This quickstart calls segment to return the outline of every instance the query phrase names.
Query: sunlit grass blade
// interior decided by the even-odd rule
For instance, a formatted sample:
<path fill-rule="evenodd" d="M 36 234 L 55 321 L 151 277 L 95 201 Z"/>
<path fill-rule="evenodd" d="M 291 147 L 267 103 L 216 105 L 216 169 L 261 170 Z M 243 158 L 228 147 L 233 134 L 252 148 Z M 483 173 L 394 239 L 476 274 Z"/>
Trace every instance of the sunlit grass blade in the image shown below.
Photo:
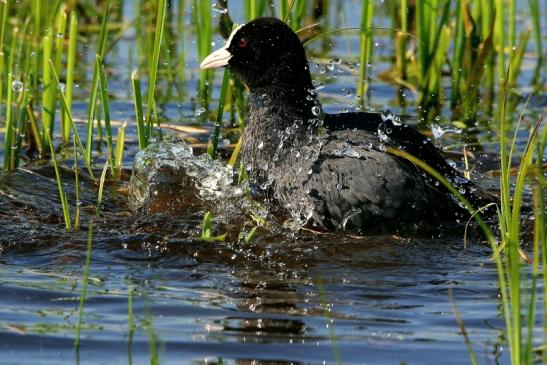
<path fill-rule="evenodd" d="M 78 27 L 77 13 L 73 10 L 70 15 L 69 36 L 69 41 L 67 58 L 66 81 L 66 98 L 68 107 L 72 109 L 72 104 L 74 81 L 74 77 L 76 58 Z M 70 139 L 70 123 L 67 114 L 64 112 L 62 119 L 62 135 L 65 142 Z"/>
<path fill-rule="evenodd" d="M 0 34 L 0 52 L 2 52 L 3 54 L 4 44 L 4 39 L 7 22 L 7 18 L 8 14 L 10 0 L 6 0 L 4 1 L 0 1 L 0 5 L 2 9 L 1 17 Z"/>
<path fill-rule="evenodd" d="M 110 112 L 110 108 L 108 90 L 108 83 L 106 73 L 101 63 L 101 57 L 98 55 L 96 55 L 96 66 L 99 70 L 99 84 L 100 96 L 101 104 L 103 108 L 103 116 L 105 124 L 106 135 L 107 139 L 108 157 L 110 160 L 111 165 L 114 170 L 117 166 L 115 165 L 114 152 L 114 148 L 112 134 Z"/>
<path fill-rule="evenodd" d="M 64 48 L 64 40 L 66 28 L 67 19 L 67 15 L 65 11 L 65 6 L 63 5 L 59 8 L 55 24 L 56 22 L 56 28 L 54 47 L 54 56 L 53 58 L 55 66 L 56 72 L 60 73 L 61 69 L 61 65 L 63 52 Z"/>
<path fill-rule="evenodd" d="M 54 146 L 53 147 L 53 142 L 49 139 L 50 134 L 47 128 L 45 134 L 47 139 L 47 145 L 49 146 L 51 157 L 53 163 L 56 179 L 57 184 L 60 197 L 60 201 L 62 206 L 65 225 L 66 230 L 71 230 L 71 221 L 68 203 L 67 197 L 63 190 L 63 186 L 62 181 L 60 175 L 57 159 Z"/>
<path fill-rule="evenodd" d="M 51 139 L 53 132 L 53 122 L 55 99 L 55 91 L 52 85 L 51 69 L 48 63 L 52 56 L 52 44 L 51 37 L 49 34 L 43 37 L 43 70 L 42 83 L 43 87 L 42 96 L 42 123 L 44 134 L 43 138 L 45 142 Z M 45 130 L 47 130 L 50 134 L 48 139 L 46 139 Z"/>
<path fill-rule="evenodd" d="M 109 160 L 108 158 L 105 162 L 100 178 L 99 182 L 99 186 L 97 199 L 96 214 L 98 216 L 100 216 L 101 209 L 102 205 L 104 188 L 104 185 L 109 164 Z"/>
<path fill-rule="evenodd" d="M 13 118 L 12 116 L 13 112 L 12 103 L 12 99 L 13 91 L 11 86 L 13 82 L 13 74 L 10 72 L 8 75 L 7 81 L 9 86 L 7 89 L 6 108 L 6 121 L 4 141 L 4 160 L 3 167 L 4 171 L 9 171 L 11 167 L 10 165 L 11 157 L 12 150 L 11 149 L 13 142 Z"/>
<path fill-rule="evenodd" d="M 38 122 L 35 115 L 31 105 L 30 104 L 26 106 L 26 110 L 28 115 L 32 137 L 38 151 L 39 156 L 43 156 L 44 150 L 44 144 L 42 140 L 38 125 Z"/>
<path fill-rule="evenodd" d="M 193 22 L 196 27 L 196 41 L 198 48 L 198 56 L 200 60 L 204 59 L 211 52 L 212 28 L 212 13 L 211 0 L 194 0 L 193 3 L 192 14 Z M 207 70 L 200 70 L 200 76 L 198 89 L 201 103 L 205 105 L 209 99 L 208 90 L 208 85 L 211 73 Z"/>
<path fill-rule="evenodd" d="M 96 63 L 94 63 L 93 73 L 91 85 L 91 92 L 88 109 L 88 119 L 87 124 L 85 158 L 90 162 L 92 158 L 93 134 L 95 114 L 97 99 L 97 91 L 99 84 L 99 69 Z M 110 1 L 105 2 L 105 9 L 102 18 L 97 54 L 102 58 L 104 58 L 104 54 L 108 32 L 107 24 L 110 17 Z"/>
<path fill-rule="evenodd" d="M 149 65 L 149 85 L 147 101 L 146 121 L 147 129 L 147 136 L 151 136 L 152 128 L 152 115 L 154 104 L 154 97 L 159 63 L 160 51 L 164 29 L 165 17 L 165 12 L 167 0 L 158 0 L 158 6 L 154 41 L 153 46 L 152 62 Z"/>
<path fill-rule="evenodd" d="M 371 30 L 373 22 L 374 10 L 374 0 L 362 0 L 361 5 L 361 20 L 360 43 L 360 54 L 359 61 L 360 59 L 359 77 L 357 90 L 357 94 L 360 99 L 361 106 L 364 104 L 366 94 L 368 90 L 368 83 L 367 79 L 370 73 L 369 65 L 371 61 L 372 51 L 372 32 Z"/>
<path fill-rule="evenodd" d="M 543 64 L 544 56 L 544 42 L 542 34 L 543 29 L 541 25 L 541 21 L 542 17 L 540 9 L 539 0 L 528 0 L 534 35 L 535 45 L 535 49 L 537 56 L 537 61 L 536 72 L 534 76 L 535 79 L 535 83 L 539 85 L 542 81 L 541 76 L 541 72 L 545 70 L 545 65 Z"/>
<path fill-rule="evenodd" d="M 148 144 L 148 136 L 146 132 L 146 128 L 144 124 L 142 101 L 140 81 L 140 76 L 138 70 L 134 70 L 131 75 L 133 90 L 133 99 L 135 111 L 138 138 L 139 142 L 139 147 L 142 151 Z"/>
<path fill-rule="evenodd" d="M 114 179 L 120 179 L 123 162 L 124 150 L 126 134 L 126 122 L 121 126 L 123 127 L 118 128 L 116 144 L 115 156 L 114 157 L 116 169 L 115 167 L 114 171 Z"/>

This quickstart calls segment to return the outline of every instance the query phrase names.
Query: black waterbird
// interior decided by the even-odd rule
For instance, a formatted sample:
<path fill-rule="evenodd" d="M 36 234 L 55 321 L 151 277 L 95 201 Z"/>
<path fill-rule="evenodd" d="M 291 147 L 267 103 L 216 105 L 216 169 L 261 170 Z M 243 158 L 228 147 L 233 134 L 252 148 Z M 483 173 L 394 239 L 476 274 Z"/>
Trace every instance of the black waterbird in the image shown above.
<path fill-rule="evenodd" d="M 365 232 L 377 231 L 388 232 L 404 231 L 409 227 L 435 227 L 442 223 L 459 221 L 468 216 L 453 196 L 435 180 L 409 162 L 386 152 L 386 147 L 394 147 L 414 155 L 440 172 L 478 209 L 491 201 L 488 195 L 482 192 L 450 166 L 429 139 L 412 127 L 400 122 L 398 117 L 389 113 L 357 113 L 324 114 L 313 85 L 303 46 L 295 33 L 283 22 L 274 18 L 258 18 L 233 30 L 225 46 L 209 55 L 201 64 L 202 69 L 226 66 L 243 81 L 249 90 L 249 107 L 243 138 L 242 161 L 246 167 L 254 195 L 263 197 L 274 207 L 289 213 L 300 222 L 331 229 L 350 229 Z"/>

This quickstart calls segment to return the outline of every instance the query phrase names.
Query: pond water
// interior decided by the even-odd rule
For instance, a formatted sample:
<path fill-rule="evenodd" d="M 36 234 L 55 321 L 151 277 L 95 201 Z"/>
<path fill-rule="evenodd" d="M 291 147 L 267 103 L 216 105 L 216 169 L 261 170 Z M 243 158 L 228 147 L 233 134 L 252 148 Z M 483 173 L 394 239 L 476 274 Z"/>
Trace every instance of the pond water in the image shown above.
<path fill-rule="evenodd" d="M 469 355 L 453 310 L 457 308 L 480 363 L 509 363 L 509 358 L 504 340 L 495 266 L 490 260 L 490 248 L 475 235 L 464 249 L 463 229 L 435 237 L 370 236 L 362 237 L 277 230 L 274 234 L 260 231 L 252 242 L 214 242 L 199 240 L 203 210 L 176 215 L 157 213 L 150 216 L 128 209 L 126 192 L 133 159 L 138 149 L 129 75 L 135 67 L 135 29 L 131 26 L 107 56 L 112 115 L 118 125 L 129 123 L 122 182 L 107 182 L 101 217 L 95 217 L 97 190 L 81 170 L 82 231 L 66 233 L 53 168 L 49 163 L 33 162 L 16 172 L 0 176 L 0 363 L 35 364 L 76 362 L 81 364 L 148 363 L 159 357 L 160 363 L 219 363 L 260 364 L 309 363 L 380 364 L 469 364 Z M 185 35 L 187 65 L 184 79 L 170 84 L 160 76 L 158 106 L 163 120 L 175 127 L 163 129 L 169 135 L 186 138 L 200 154 L 212 132 L 213 123 L 198 124 L 196 114 L 201 114 L 196 97 L 198 63 L 193 32 Z M 337 57 L 347 66 L 358 59 L 358 38 L 354 35 L 338 35 L 309 49 L 314 80 L 321 87 L 320 96 L 328 113 L 351 110 L 357 102 L 353 91 L 357 74 L 347 67 L 330 70 L 324 66 Z M 435 143 L 445 147 L 459 167 L 463 166 L 459 153 L 465 144 L 477 143 L 472 176 L 485 189 L 497 190 L 497 177 L 487 171 L 498 168 L 497 150 L 485 116 L 473 131 L 459 132 L 449 124 L 450 114 L 448 108 L 439 115 L 438 128 L 446 132 Z M 393 52 L 392 37 L 380 32 L 374 54 L 372 94 L 368 110 L 390 108 L 393 112 L 414 115 L 419 112 L 409 105 L 405 110 L 395 103 L 400 89 L 381 80 L 379 75 L 392 66 L 387 60 Z M 94 42 L 79 48 L 83 61 L 79 64 L 74 115 L 83 120 L 86 116 Z M 356 10 L 360 1 L 332 1 L 326 21 L 332 29 L 360 25 Z M 89 226 L 93 229 L 93 252 L 79 348 L 74 345 Z M 60 170 L 70 200 L 74 194 L 72 162 L 68 155 Z M 523 59 L 522 93 L 526 95 L 534 65 L 533 53 Z M 533 116 L 547 106 L 545 94 L 531 99 L 527 113 Z M 390 24 L 384 2 L 378 2 L 377 26 Z M 129 22 L 135 15 L 134 2 L 124 2 L 123 20 Z M 234 22 L 243 22 L 241 4 L 235 3 L 229 5 Z M 215 110 L 221 74 L 216 75 L 211 110 Z M 223 151 L 237 140 L 237 135 L 226 133 Z M 96 151 L 97 176 L 105 155 Z M 527 132 L 521 132 L 517 146 L 526 144 Z M 219 223 L 214 231 L 235 229 Z M 217 33 L 213 38 L 217 48 L 223 41 Z M 181 132 L 180 126 L 196 127 Z M 185 22 L 191 28 L 190 15 Z"/>

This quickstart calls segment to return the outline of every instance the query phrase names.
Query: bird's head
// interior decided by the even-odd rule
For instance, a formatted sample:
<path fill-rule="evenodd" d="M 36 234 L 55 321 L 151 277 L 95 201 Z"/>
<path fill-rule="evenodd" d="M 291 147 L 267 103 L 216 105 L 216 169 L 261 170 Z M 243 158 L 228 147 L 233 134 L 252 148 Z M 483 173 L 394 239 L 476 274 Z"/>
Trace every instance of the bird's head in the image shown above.
<path fill-rule="evenodd" d="M 308 64 L 302 43 L 290 27 L 280 20 L 275 18 L 263 17 L 254 20 L 238 27 L 232 32 L 225 45 L 205 58 L 200 65 L 201 69 L 209 69 L 226 66 L 234 73 L 238 75 L 251 91 L 260 87 L 276 86 L 284 88 L 301 87 L 311 87 L 311 79 Z"/>

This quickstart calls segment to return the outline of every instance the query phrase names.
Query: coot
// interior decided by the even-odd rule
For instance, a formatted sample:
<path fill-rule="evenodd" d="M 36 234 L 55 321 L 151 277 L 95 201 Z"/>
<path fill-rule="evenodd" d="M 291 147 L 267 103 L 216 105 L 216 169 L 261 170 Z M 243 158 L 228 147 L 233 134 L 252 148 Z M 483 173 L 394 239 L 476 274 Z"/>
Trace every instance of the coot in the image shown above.
<path fill-rule="evenodd" d="M 421 159 L 441 172 L 478 208 L 490 203 L 490 199 L 449 165 L 441 154 L 427 138 L 412 127 L 402 123 L 396 116 L 388 114 L 360 113 L 324 114 L 313 86 L 304 49 L 297 35 L 283 22 L 277 19 L 265 17 L 256 19 L 234 30 L 224 47 L 210 54 L 201 64 L 202 69 L 226 66 L 242 80 L 249 90 L 247 119 L 243 137 L 242 161 L 246 167 L 253 194 L 300 221 L 329 229 L 357 230 L 361 232 L 393 232 L 405 230 L 410 227 L 432 227 L 444 223 L 462 221 L 467 215 L 452 195 L 423 171 L 407 161 L 386 152 L 388 146 L 399 148 Z"/>

